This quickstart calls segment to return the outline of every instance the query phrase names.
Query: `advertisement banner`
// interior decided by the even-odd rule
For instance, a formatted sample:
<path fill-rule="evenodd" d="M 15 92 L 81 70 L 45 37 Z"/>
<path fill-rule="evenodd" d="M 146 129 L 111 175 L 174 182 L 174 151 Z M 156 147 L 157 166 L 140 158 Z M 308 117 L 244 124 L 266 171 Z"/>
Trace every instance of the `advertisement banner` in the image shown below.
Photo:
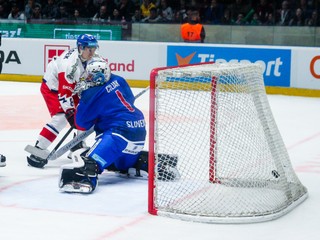
<path fill-rule="evenodd" d="M 293 50 L 293 52 L 295 61 L 292 66 L 293 70 L 293 75 L 296 77 L 292 79 L 291 86 L 294 87 L 299 88 L 316 89 L 320 89 L 320 49 L 310 48 L 297 48 Z"/>
<path fill-rule="evenodd" d="M 133 41 L 109 41 L 99 40 L 99 52 L 108 62 L 113 73 L 120 75 L 129 80 L 138 81 L 149 81 L 151 70 L 155 68 L 205 62 L 254 62 L 262 65 L 264 72 L 265 86 L 304 89 L 311 89 L 320 90 L 320 49 L 316 48 L 300 47 L 275 47 L 261 46 L 219 45 L 209 44 L 197 45 L 181 43 L 137 42 Z M 26 76 L 37 76 L 39 80 L 46 70 L 46 67 L 53 57 L 59 55 L 64 51 L 76 47 L 76 40 L 40 39 L 6 38 L 2 38 L 2 43 L 0 47 L 0 81 L 1 79 L 1 74 L 13 74 L 22 79 Z"/>
<path fill-rule="evenodd" d="M 120 25 L 72 25 L 50 24 L 35 24 L 13 23 L 1 23 L 1 27 L 0 32 L 4 38 L 36 38 L 59 39 L 75 39 L 81 34 L 85 33 L 94 35 L 98 40 L 122 40 L 122 29 Z"/>
<path fill-rule="evenodd" d="M 223 63 L 230 62 L 246 62 L 257 63 L 262 66 L 264 73 L 265 86 L 273 86 L 290 87 L 291 69 L 291 50 L 287 49 L 277 49 L 236 47 L 200 46 L 171 46 L 169 45 L 167 49 L 167 65 L 171 66 L 209 62 Z"/>
<path fill-rule="evenodd" d="M 64 51 L 76 47 L 76 40 L 64 40 L 42 39 L 24 39 L 14 38 L 12 39 L 4 38 L 2 46 L 0 48 L 0 68 L 2 65 L 2 74 L 12 74 L 35 75 L 42 76 L 46 70 L 46 67 L 53 57 L 59 55 Z M 150 71 L 154 68 L 161 66 L 165 66 L 166 62 L 166 48 L 167 44 L 151 43 L 144 43 L 142 47 L 140 42 L 105 41 L 101 40 L 100 39 L 98 52 L 106 59 L 107 59 L 112 72 L 131 80 L 149 80 L 150 75 Z"/>

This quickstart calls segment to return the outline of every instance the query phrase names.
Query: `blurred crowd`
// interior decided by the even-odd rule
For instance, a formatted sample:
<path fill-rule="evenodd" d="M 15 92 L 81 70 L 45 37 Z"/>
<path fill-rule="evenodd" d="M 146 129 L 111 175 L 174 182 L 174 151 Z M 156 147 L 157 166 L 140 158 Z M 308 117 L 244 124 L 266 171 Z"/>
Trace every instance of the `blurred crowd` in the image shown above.
<path fill-rule="evenodd" d="M 319 0 L 246 0 L 73 0 L 29 0 L 25 1 L 11 0 L 0 0 L 0 19 L 6 19 L 23 20 L 27 22 L 35 22 L 43 20 L 62 21 L 69 23 L 107 23 L 115 21 L 158 23 L 183 23 L 188 21 L 190 12 L 197 10 L 200 14 L 200 21 L 202 24 L 257 25 L 303 26 L 320 26 L 319 14 L 320 6 Z"/>

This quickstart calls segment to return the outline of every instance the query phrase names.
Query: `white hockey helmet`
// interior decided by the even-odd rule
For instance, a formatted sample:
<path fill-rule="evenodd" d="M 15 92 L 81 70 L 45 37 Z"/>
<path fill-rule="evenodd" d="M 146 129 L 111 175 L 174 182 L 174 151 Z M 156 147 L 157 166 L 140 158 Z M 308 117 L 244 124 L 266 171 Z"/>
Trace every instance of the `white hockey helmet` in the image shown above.
<path fill-rule="evenodd" d="M 100 58 L 93 58 L 87 65 L 86 70 L 87 74 L 86 78 L 82 80 L 77 82 L 74 90 L 74 94 L 78 94 L 79 97 L 81 97 L 82 92 L 87 89 L 93 87 L 102 85 L 108 81 L 110 79 L 111 73 L 110 69 L 107 62 L 104 59 Z"/>
<path fill-rule="evenodd" d="M 110 69 L 107 62 L 103 59 L 99 58 L 101 59 L 94 59 L 88 63 L 87 67 L 86 68 L 88 75 L 86 81 L 92 83 L 92 85 L 99 86 L 97 85 L 102 85 L 110 79 L 111 73 Z"/>

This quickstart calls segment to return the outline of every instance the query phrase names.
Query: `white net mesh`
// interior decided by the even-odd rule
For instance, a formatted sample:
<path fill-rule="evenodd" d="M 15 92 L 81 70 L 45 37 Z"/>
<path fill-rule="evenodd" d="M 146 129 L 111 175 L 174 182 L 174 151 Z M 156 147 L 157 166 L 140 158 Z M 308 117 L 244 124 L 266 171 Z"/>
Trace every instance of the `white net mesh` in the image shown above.
<path fill-rule="evenodd" d="M 159 214 L 188 220 L 206 222 L 251 222 L 264 221 L 276 218 L 286 213 L 307 197 L 307 189 L 302 185 L 292 169 L 289 157 L 272 115 L 265 92 L 261 68 L 255 64 L 206 64 L 193 66 L 160 70 L 155 79 L 155 132 L 154 146 L 149 146 L 155 150 L 155 157 L 159 154 L 175 154 L 178 158 L 177 169 L 181 177 L 173 180 L 165 178 L 162 172 L 158 173 L 159 167 L 155 167 L 154 190 L 153 203 Z M 156 157 L 154 166 L 159 166 L 160 157 Z"/>

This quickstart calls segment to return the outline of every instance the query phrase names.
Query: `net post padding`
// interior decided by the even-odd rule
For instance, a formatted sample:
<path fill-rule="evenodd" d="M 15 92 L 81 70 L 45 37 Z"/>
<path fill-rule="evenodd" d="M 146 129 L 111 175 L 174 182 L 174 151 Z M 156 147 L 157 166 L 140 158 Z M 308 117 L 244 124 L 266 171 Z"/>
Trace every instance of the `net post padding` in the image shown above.
<path fill-rule="evenodd" d="M 150 75 L 149 158 L 149 212 L 153 214 L 191 221 L 213 223 L 248 223 L 272 220 L 284 215 L 306 199 L 308 195 L 307 190 L 300 182 L 293 169 L 286 149 L 272 114 L 265 91 L 263 79 L 262 68 L 256 64 L 208 64 L 156 69 Z M 170 179 L 166 180 L 158 179 L 159 174 L 157 166 L 159 153 L 172 154 L 177 156 L 177 168 L 180 177 L 174 180 Z"/>

